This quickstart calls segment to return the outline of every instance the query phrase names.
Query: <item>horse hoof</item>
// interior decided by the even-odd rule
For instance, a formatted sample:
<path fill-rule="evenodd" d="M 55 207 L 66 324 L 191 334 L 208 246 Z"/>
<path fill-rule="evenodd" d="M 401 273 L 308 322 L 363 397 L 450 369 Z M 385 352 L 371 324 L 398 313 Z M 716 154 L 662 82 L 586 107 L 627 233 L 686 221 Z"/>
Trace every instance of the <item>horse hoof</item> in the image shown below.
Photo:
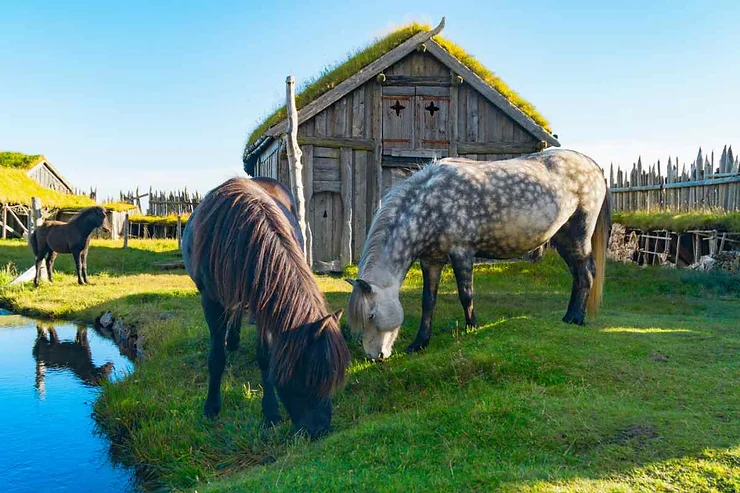
<path fill-rule="evenodd" d="M 568 324 L 581 325 L 585 325 L 585 322 L 584 317 L 580 316 L 575 316 L 566 314 L 563 318 L 562 321 Z"/>
<path fill-rule="evenodd" d="M 406 349 L 406 353 L 410 354 L 413 353 L 422 351 L 427 347 L 428 343 L 415 343 L 417 342 L 410 344 Z"/>
<path fill-rule="evenodd" d="M 213 407 L 206 405 L 204 408 L 203 415 L 207 418 L 212 420 L 214 419 L 219 415 L 220 411 L 220 406 L 214 407 Z"/>

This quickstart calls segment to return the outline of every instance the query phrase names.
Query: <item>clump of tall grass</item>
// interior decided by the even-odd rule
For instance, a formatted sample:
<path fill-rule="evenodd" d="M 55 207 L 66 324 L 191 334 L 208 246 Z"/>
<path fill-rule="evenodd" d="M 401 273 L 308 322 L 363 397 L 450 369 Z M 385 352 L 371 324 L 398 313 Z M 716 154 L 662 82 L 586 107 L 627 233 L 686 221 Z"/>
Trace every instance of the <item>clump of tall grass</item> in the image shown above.
<path fill-rule="evenodd" d="M 18 273 L 15 264 L 11 263 L 7 263 L 3 266 L 0 266 L 0 287 L 4 286 L 8 284 L 17 277 Z"/>
<path fill-rule="evenodd" d="M 740 232 L 740 212 L 714 211 L 703 211 L 684 212 L 670 211 L 643 211 L 615 212 L 613 216 L 614 222 L 619 223 L 627 227 L 646 230 L 664 229 L 677 232 L 683 232 L 691 230 L 707 230 L 716 229 L 721 231 Z"/>

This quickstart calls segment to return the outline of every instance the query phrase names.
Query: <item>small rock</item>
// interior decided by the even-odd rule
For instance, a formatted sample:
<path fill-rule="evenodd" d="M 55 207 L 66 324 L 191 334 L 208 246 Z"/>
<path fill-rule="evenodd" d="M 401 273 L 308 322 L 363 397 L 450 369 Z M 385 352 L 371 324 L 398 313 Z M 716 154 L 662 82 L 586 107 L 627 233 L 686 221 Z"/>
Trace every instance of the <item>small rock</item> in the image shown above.
<path fill-rule="evenodd" d="M 112 324 L 113 326 L 114 319 L 112 313 L 108 311 L 104 312 L 99 318 L 99 322 L 100 326 L 104 328 L 109 328 Z"/>
<path fill-rule="evenodd" d="M 658 351 L 655 351 L 650 354 L 650 358 L 652 361 L 664 363 L 668 361 L 669 357 L 669 356 L 662 353 Z"/>
<path fill-rule="evenodd" d="M 112 332 L 113 330 L 114 339 L 116 342 L 123 341 L 127 338 L 127 335 L 123 321 L 120 317 L 113 322 Z"/>

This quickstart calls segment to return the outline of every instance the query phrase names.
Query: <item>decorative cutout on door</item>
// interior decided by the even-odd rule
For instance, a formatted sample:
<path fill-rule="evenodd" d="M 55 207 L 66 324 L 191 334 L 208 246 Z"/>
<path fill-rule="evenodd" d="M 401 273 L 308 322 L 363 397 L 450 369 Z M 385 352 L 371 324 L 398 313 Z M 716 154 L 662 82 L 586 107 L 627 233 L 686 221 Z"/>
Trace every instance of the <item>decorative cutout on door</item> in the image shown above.
<path fill-rule="evenodd" d="M 327 218 L 328 217 L 326 209 L 325 211 L 324 209 L 323 218 Z"/>
<path fill-rule="evenodd" d="M 401 105 L 399 100 L 396 100 L 394 105 L 390 107 L 391 109 L 395 110 L 397 116 L 401 116 L 400 115 L 401 110 L 405 109 L 406 107 L 402 105 Z"/>
<path fill-rule="evenodd" d="M 439 111 L 440 109 L 440 107 L 435 106 L 435 102 L 433 101 L 431 101 L 429 105 L 424 108 L 430 112 L 430 116 L 434 116 L 434 112 Z"/>

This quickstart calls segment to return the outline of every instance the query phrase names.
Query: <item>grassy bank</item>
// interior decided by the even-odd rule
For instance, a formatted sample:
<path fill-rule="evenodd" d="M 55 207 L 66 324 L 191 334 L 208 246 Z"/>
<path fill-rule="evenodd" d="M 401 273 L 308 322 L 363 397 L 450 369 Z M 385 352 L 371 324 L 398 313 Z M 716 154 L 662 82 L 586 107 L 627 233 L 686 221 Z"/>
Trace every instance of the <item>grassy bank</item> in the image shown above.
<path fill-rule="evenodd" d="M 614 222 L 619 223 L 627 227 L 648 230 L 665 229 L 670 231 L 681 232 L 692 230 L 710 230 L 715 229 L 722 231 L 740 232 L 740 212 L 729 212 L 725 211 L 707 212 L 698 211 L 681 213 L 666 211 L 649 212 L 645 211 L 633 211 L 625 212 L 619 211 L 614 213 Z"/>
<path fill-rule="evenodd" d="M 323 491 L 475 490 L 544 491 L 737 491 L 740 487 L 740 395 L 736 390 L 740 374 L 740 280 L 721 273 L 700 273 L 610 264 L 602 315 L 584 328 L 561 324 L 571 284 L 562 260 L 549 253 L 541 264 L 507 263 L 476 267 L 476 307 L 481 328 L 459 335 L 454 326 L 463 319 L 451 273 L 446 271 L 440 292 L 431 347 L 422 355 L 396 355 L 382 365 L 364 362 L 358 342 L 351 342 L 354 358 L 346 388 L 337 395 L 333 434 L 313 444 L 293 436 L 288 423 L 268 432 L 260 427 L 260 379 L 254 360 L 253 327 L 244 327 L 241 349 L 230 355 L 224 379 L 224 414 L 214 423 L 200 416 L 206 388 L 207 332 L 193 285 L 184 274 L 153 271 L 152 261 L 173 258 L 174 242 L 132 242 L 134 248 L 124 252 L 111 242 L 95 242 L 90 254 L 91 287 L 75 285 L 70 261 L 61 258 L 59 282 L 36 289 L 0 289 L 0 304 L 25 312 L 90 320 L 107 308 L 120 314 L 146 337 L 146 359 L 129 379 L 106 388 L 96 407 L 106 431 L 119 441 L 123 458 L 138 464 L 169 486 L 202 491 L 252 490 Z M 412 268 L 401 295 L 407 313 L 398 349 L 412 340 L 420 315 L 420 272 Z M 321 276 L 318 281 L 333 308 L 346 307 L 349 286 L 341 279 Z M 21 269 L 30 264 L 28 248 L 17 242 L 0 242 L 0 270 L 7 261 Z"/>

